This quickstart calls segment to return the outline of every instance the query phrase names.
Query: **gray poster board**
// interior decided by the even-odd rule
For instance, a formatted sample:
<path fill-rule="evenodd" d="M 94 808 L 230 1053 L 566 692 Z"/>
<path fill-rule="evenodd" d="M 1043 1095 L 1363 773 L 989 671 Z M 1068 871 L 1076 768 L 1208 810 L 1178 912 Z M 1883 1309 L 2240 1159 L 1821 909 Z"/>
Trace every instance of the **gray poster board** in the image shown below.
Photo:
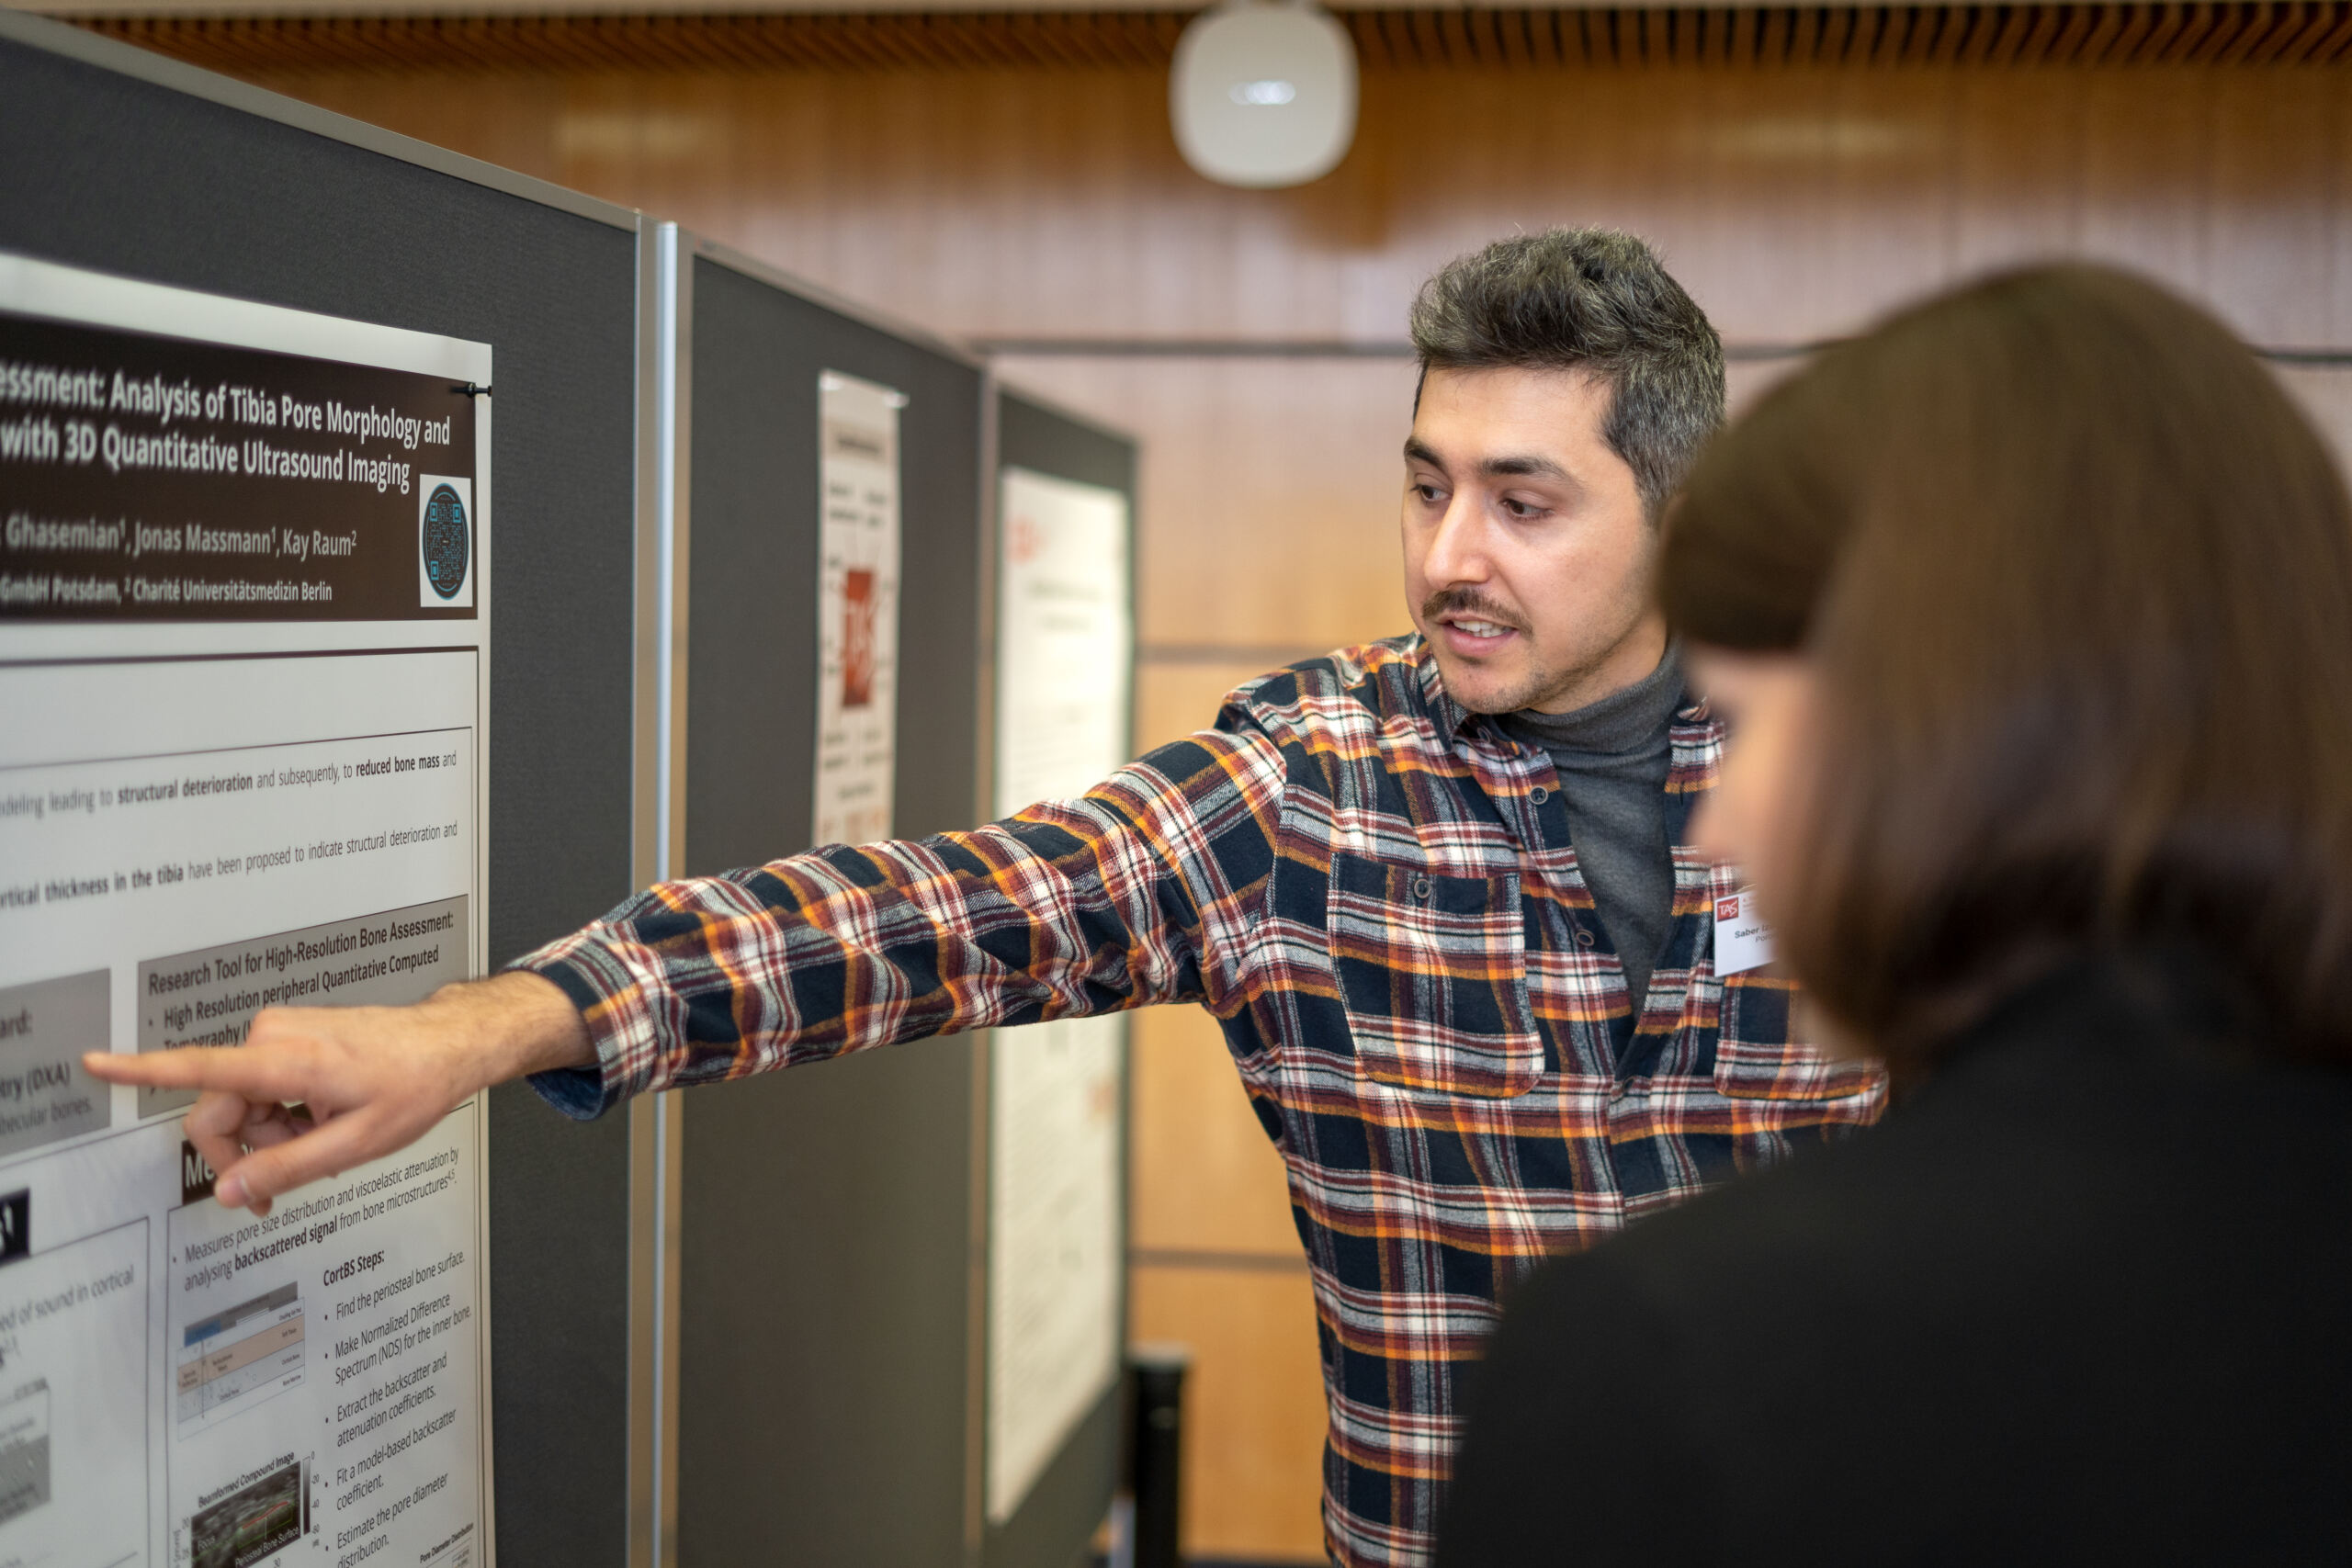
<path fill-rule="evenodd" d="M 968 1562 L 975 1278 L 971 1243 L 976 1103 L 972 1041 L 949 1038 L 684 1093 L 678 1478 L 681 1559 L 694 1563 L 804 1562 L 893 1568 Z M 978 818 L 983 378 L 979 365 L 946 345 L 876 321 L 718 248 L 700 245 L 692 264 L 691 299 L 691 501 L 684 860 L 690 874 L 758 863 L 810 847 L 816 679 L 820 375 L 830 370 L 903 392 L 899 435 L 902 553 L 895 822 L 899 837 L 969 826 Z"/>
<path fill-rule="evenodd" d="M 637 216 L 40 18 L 0 10 L 0 249 L 121 275 L 491 344 L 495 349 L 498 617 L 492 671 L 489 946 L 494 963 L 590 919 L 630 892 L 638 246 Z M 492 1321 L 497 1542 L 508 1563 L 618 1564 L 626 1561 L 628 1145 L 626 1120 L 567 1126 L 517 1085 L 493 1094 L 491 1112 Z"/>

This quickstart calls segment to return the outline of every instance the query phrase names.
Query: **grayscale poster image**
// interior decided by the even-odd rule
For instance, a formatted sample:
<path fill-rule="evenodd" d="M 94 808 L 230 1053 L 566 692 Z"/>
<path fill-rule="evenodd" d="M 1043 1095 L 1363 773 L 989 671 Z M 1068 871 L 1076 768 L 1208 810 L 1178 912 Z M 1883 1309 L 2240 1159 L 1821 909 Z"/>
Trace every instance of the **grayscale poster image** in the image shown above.
<path fill-rule="evenodd" d="M 179 1123 L 190 1096 L 108 1088 L 82 1070 L 80 1055 L 236 1043 L 265 1006 L 406 1002 L 482 970 L 484 731 L 490 615 L 489 346 L 127 281 L 0 254 L 0 1568 L 476 1567 L 487 1552 L 483 1105 L 469 1101 L 401 1155 L 284 1196 L 266 1217 L 220 1208 Z"/>

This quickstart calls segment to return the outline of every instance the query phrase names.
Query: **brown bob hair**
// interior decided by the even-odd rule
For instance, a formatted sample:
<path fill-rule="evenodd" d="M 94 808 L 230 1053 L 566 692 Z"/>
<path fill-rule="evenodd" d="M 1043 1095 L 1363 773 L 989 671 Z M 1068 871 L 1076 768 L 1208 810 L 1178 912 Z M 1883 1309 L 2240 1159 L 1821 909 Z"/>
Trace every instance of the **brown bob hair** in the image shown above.
<path fill-rule="evenodd" d="M 2266 1050 L 2341 1062 L 2352 1058 L 2352 501 L 2322 440 L 2263 367 L 2216 320 L 2149 283 L 2109 270 L 2068 265 L 2007 275 L 1932 300 L 1828 353 L 1764 398 L 1701 457 L 1661 543 L 1660 590 L 1668 618 L 1691 640 L 1729 649 L 1808 653 L 1822 682 L 1821 731 L 1801 833 L 1808 882 L 1776 893 L 1781 952 L 1819 1008 L 1911 1077 L 1990 1002 L 2069 956 L 2102 951 L 2201 952 L 2260 1010 Z"/>

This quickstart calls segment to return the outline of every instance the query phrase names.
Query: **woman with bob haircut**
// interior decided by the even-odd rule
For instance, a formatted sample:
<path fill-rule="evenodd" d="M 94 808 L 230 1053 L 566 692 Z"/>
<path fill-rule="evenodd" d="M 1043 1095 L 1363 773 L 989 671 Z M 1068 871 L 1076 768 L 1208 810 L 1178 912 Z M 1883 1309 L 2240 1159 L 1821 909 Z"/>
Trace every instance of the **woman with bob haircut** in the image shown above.
<path fill-rule="evenodd" d="M 1823 1039 L 1888 1061 L 1897 1097 L 1883 1124 L 1650 1219 L 1587 1255 L 1553 1260 L 1514 1292 L 1477 1380 L 1436 1561 L 1443 1568 L 1554 1562 L 1897 1563 L 2352 1562 L 2352 502 L 2321 440 L 2263 367 L 2214 320 L 2147 283 L 2106 270 L 2063 266 L 2001 276 L 1917 307 L 1827 354 L 1762 400 L 1702 457 L 1661 542 L 1660 594 L 1734 736 L 1701 839 L 1747 870 Z"/>

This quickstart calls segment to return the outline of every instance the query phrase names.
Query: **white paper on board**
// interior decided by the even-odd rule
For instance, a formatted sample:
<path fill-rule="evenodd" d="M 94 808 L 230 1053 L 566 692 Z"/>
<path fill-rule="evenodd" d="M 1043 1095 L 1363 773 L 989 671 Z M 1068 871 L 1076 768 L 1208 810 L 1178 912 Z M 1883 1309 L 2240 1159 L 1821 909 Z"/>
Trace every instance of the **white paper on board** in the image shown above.
<path fill-rule="evenodd" d="M 1008 1520 L 1074 1428 L 1116 1382 L 1121 1349 L 1119 1187 L 1124 1018 L 1059 1020 L 996 1032 L 991 1048 L 990 1225 L 986 1500 L 990 1521 Z M 1043 799 L 1080 795 L 1127 761 L 1132 649 L 1128 502 L 1119 492 L 1011 468 L 1003 472 L 1000 500 L 996 808 L 1002 817 Z"/>
<path fill-rule="evenodd" d="M 905 394 L 828 369 L 820 378 L 820 520 L 819 589 L 819 685 L 813 839 L 818 844 L 870 842 L 889 838 L 893 815 L 900 560 L 899 416 Z"/>
<path fill-rule="evenodd" d="M 484 969 L 491 409 L 451 387 L 492 382 L 491 348 L 0 256 L 0 1563 L 478 1566 L 490 1557 L 483 1101 L 469 1100 L 406 1152 L 281 1197 L 268 1218 L 220 1209 L 179 1124 L 187 1095 L 107 1088 L 82 1072 L 79 1054 L 235 1043 L 261 1006 L 402 1002 Z"/>

